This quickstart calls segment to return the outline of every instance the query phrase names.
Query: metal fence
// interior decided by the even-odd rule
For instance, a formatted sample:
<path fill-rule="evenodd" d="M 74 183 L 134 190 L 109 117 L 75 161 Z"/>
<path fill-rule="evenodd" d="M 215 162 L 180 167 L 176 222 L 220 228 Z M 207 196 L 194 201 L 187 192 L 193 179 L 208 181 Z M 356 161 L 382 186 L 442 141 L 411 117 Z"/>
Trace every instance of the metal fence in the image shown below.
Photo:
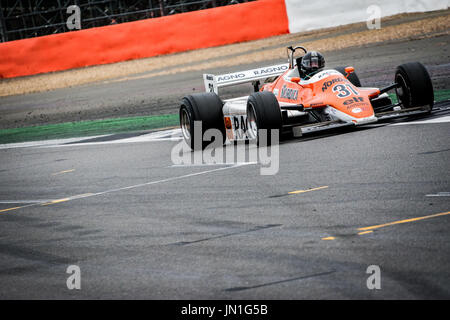
<path fill-rule="evenodd" d="M 132 1 L 118 0 L 61 0 L 51 1 L 11 0 L 0 0 L 1 5 L 0 16 L 0 40 L 3 42 L 28 38 L 70 31 L 66 23 L 70 15 L 67 12 L 67 8 L 72 5 L 77 5 L 80 9 L 81 29 L 83 29 L 164 16 L 180 13 L 252 1 L 256 0 L 137 0 Z"/>

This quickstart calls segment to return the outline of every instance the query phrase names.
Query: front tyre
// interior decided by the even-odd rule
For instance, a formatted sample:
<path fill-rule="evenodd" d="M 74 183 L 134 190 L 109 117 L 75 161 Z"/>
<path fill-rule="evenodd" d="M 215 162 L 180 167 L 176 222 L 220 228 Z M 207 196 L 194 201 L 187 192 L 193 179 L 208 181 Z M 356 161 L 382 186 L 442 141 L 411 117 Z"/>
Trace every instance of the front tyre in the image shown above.
<path fill-rule="evenodd" d="M 396 90 L 398 98 L 404 108 L 422 107 L 429 112 L 432 110 L 434 102 L 434 93 L 431 79 L 425 67 L 420 62 L 412 62 L 410 63 L 403 64 L 397 67 L 395 75 L 395 81 L 398 85 Z"/>
<path fill-rule="evenodd" d="M 226 138 L 222 107 L 223 107 L 223 103 L 219 97 L 214 93 L 210 93 L 208 92 L 189 95 L 183 98 L 181 104 L 179 111 L 180 125 L 183 137 L 192 150 L 203 149 L 212 142 L 204 141 L 203 140 L 204 133 L 209 129 L 215 129 L 219 130 L 222 136 L 221 139 L 221 144 L 224 144 Z M 201 121 L 201 131 L 195 131 L 194 121 Z"/>
<path fill-rule="evenodd" d="M 273 93 L 268 91 L 262 91 L 250 95 L 247 102 L 247 111 L 248 133 L 250 139 L 256 141 L 259 146 L 267 144 L 270 145 L 278 142 L 271 140 L 273 130 L 278 130 L 278 137 L 280 136 L 280 132 L 282 125 L 282 116 L 278 101 Z M 263 137 L 264 134 L 267 137 Z"/>

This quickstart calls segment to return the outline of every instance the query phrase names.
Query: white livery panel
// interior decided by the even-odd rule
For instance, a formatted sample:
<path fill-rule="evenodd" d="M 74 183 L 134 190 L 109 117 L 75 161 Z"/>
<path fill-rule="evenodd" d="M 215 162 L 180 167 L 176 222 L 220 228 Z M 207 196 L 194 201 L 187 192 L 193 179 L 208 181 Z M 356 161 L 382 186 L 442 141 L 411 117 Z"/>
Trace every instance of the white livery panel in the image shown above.
<path fill-rule="evenodd" d="M 203 76 L 205 88 L 206 92 L 214 92 L 218 95 L 218 89 L 221 87 L 231 86 L 264 79 L 280 75 L 289 69 L 289 65 L 287 62 L 286 64 L 282 64 L 258 68 L 249 70 L 241 71 L 220 75 L 204 74 Z"/>

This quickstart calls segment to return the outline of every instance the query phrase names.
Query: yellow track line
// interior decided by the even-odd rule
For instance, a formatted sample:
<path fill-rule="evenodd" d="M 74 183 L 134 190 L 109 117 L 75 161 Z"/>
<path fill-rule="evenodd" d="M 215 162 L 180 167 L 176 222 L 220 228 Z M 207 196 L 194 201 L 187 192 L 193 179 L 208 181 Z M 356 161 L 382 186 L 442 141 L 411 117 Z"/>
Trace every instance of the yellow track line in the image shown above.
<path fill-rule="evenodd" d="M 374 232 L 371 230 L 370 230 L 368 231 L 359 232 L 358 235 L 362 235 L 372 233 Z"/>
<path fill-rule="evenodd" d="M 372 233 L 374 229 L 377 229 L 389 226 L 406 223 L 419 221 L 422 220 L 433 218 L 441 216 L 450 215 L 450 211 L 446 212 L 444 212 L 425 216 L 395 221 L 388 223 L 370 226 L 366 227 L 359 228 L 356 230 L 362 231 L 357 233 L 358 235 L 362 235 Z M 336 238 L 334 237 L 324 237 L 326 238 L 322 238 L 322 240 L 333 240 Z"/>
<path fill-rule="evenodd" d="M 360 228 L 358 228 L 358 230 L 363 231 L 376 229 L 394 225 L 423 220 L 441 216 L 450 215 L 450 211 L 447 212 L 439 213 L 421 217 L 406 219 L 383 224 L 371 226 Z"/>
<path fill-rule="evenodd" d="M 66 173 L 72 172 L 76 170 L 77 169 L 68 169 L 70 170 L 66 170 L 58 172 L 52 174 L 53 176 L 56 175 Z"/>
<path fill-rule="evenodd" d="M 31 207 L 41 205 L 41 206 L 45 206 L 59 203 L 77 199 L 89 197 L 96 194 L 92 193 L 83 193 L 85 194 L 76 195 L 71 197 L 58 199 L 45 202 L 42 202 L 34 203 L 23 206 L 14 207 L 0 210 L 0 213 L 10 211 L 27 207 Z"/>
<path fill-rule="evenodd" d="M 42 203 L 41 206 L 43 206 L 59 203 L 71 200 L 73 198 L 63 198 L 61 199 L 54 200 L 44 203 Z"/>
<path fill-rule="evenodd" d="M 9 208 L 0 210 L 0 214 L 2 212 L 5 212 L 21 208 L 23 207 L 11 207 L 13 208 Z"/>
<path fill-rule="evenodd" d="M 305 190 L 299 190 L 288 192 L 288 194 L 297 194 L 313 191 L 324 189 L 329 187 L 327 186 L 321 186 L 323 187 L 319 187 Z"/>

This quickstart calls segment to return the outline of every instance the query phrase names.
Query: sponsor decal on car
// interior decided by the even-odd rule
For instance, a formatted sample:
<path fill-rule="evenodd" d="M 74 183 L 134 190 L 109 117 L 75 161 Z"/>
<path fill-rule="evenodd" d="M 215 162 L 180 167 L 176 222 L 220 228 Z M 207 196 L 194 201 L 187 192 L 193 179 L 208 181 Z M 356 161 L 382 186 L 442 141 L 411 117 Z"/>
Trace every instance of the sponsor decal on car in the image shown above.
<path fill-rule="evenodd" d="M 224 81 L 235 80 L 245 78 L 245 73 L 234 73 L 236 74 L 232 74 L 220 76 L 217 79 L 217 81 L 222 82 L 220 81 Z"/>
<path fill-rule="evenodd" d="M 243 117 L 245 116 L 233 116 L 234 128 L 235 130 L 242 129 L 245 133 L 247 130 L 247 123 L 246 118 Z"/>
<path fill-rule="evenodd" d="M 329 75 L 334 74 L 341 74 L 337 71 L 333 70 L 327 70 L 329 71 L 324 71 L 318 74 L 317 73 L 317 78 L 320 79 Z"/>
<path fill-rule="evenodd" d="M 351 99 L 345 100 L 343 104 L 346 105 L 351 105 L 351 104 L 364 102 L 364 98 L 362 97 L 354 97 Z"/>
<path fill-rule="evenodd" d="M 341 78 L 337 78 L 333 79 L 329 81 L 324 82 L 322 88 L 322 92 L 326 91 L 327 89 L 335 83 L 345 81 L 345 79 Z"/>
<path fill-rule="evenodd" d="M 298 90 L 289 88 L 285 85 L 284 84 L 281 90 L 280 98 L 291 100 L 297 100 L 298 94 Z"/>
<path fill-rule="evenodd" d="M 276 65 L 264 67 L 259 68 L 250 70 L 240 71 L 235 72 L 227 74 L 213 76 L 218 87 L 223 86 L 229 85 L 235 83 L 241 83 L 246 81 L 250 81 L 268 78 L 272 76 L 276 76 L 281 74 L 289 69 L 289 64 L 284 64 L 280 65 Z"/>
<path fill-rule="evenodd" d="M 280 65 L 282 66 L 270 67 L 253 70 L 254 75 L 258 76 L 261 75 L 271 74 L 277 72 L 282 72 L 287 70 L 289 66 L 285 65 Z"/>
<path fill-rule="evenodd" d="M 248 139 L 247 134 L 248 126 L 246 116 L 240 115 L 242 116 L 233 116 L 233 125 L 234 129 L 235 139 Z"/>

